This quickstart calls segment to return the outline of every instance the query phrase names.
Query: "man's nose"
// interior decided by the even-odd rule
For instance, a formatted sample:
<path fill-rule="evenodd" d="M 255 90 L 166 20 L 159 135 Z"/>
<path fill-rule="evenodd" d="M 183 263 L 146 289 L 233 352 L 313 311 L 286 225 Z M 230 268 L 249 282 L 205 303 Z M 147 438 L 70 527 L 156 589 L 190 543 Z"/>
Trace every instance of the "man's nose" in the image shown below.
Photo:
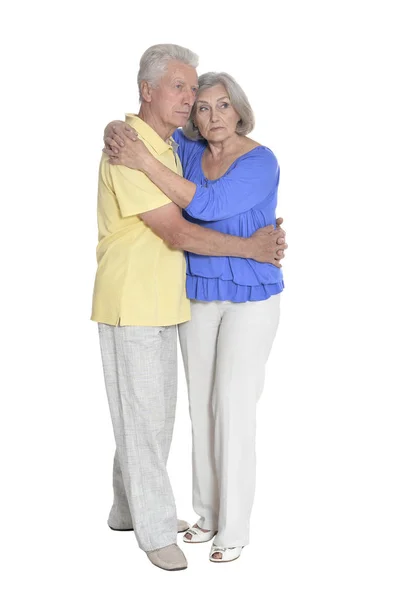
<path fill-rule="evenodd" d="M 188 89 L 185 92 L 183 100 L 184 102 L 184 104 L 186 104 L 190 106 L 190 109 L 194 104 L 196 95 L 195 91 Z"/>

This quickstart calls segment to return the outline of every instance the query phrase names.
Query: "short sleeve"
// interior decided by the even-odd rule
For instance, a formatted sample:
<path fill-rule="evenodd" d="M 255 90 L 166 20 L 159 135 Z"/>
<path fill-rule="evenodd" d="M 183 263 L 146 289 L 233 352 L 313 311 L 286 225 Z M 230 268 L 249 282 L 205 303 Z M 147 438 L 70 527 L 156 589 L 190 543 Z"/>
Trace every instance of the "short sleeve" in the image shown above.
<path fill-rule="evenodd" d="M 135 216 L 156 209 L 172 202 L 145 174 L 138 170 L 131 169 L 127 167 L 119 165 L 109 165 L 110 173 L 110 177 L 122 217 L 126 217 Z"/>

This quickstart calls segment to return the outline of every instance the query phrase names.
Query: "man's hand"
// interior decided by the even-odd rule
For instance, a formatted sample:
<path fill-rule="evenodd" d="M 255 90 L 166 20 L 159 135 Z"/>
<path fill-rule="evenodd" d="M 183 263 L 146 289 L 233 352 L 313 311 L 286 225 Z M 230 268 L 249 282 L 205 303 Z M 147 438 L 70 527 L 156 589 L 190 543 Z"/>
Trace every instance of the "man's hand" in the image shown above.
<path fill-rule="evenodd" d="M 104 142 L 105 146 L 104 150 L 112 151 L 115 155 L 119 153 L 119 149 L 124 147 L 127 139 L 134 141 L 138 140 L 138 135 L 135 129 L 123 121 L 113 121 L 107 125 L 104 131 Z"/>
<path fill-rule="evenodd" d="M 280 226 L 283 221 L 282 217 L 276 220 L 276 229 L 271 225 L 257 230 L 250 238 L 251 242 L 253 242 L 251 249 L 251 258 L 259 262 L 266 263 L 270 263 L 279 268 L 282 266 L 280 261 L 285 255 L 284 250 L 288 248 L 288 246 L 285 242 L 285 232 Z"/>
<path fill-rule="evenodd" d="M 277 244 L 281 246 L 285 245 L 285 250 L 288 246 L 285 239 L 286 233 L 281 227 L 282 222 L 283 224 L 283 217 L 282 219 L 281 217 L 276 219 L 276 228 L 280 233 L 280 235 L 277 240 Z M 277 250 L 277 256 L 280 258 L 284 258 L 285 254 L 283 249 L 281 248 Z"/>

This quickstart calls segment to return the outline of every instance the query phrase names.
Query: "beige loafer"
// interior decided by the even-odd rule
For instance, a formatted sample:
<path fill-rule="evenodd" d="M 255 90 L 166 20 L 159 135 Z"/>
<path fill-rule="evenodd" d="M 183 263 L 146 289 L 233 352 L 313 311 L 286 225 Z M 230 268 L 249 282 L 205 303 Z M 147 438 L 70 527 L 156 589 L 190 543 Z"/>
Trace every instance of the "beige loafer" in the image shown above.
<path fill-rule="evenodd" d="M 190 527 L 189 523 L 183 520 L 178 519 L 177 524 L 177 529 L 178 533 L 182 533 L 186 532 L 189 528 Z"/>
<path fill-rule="evenodd" d="M 164 570 L 175 571 L 183 570 L 187 568 L 187 561 L 184 554 L 177 544 L 173 544 L 168 546 L 152 551 L 146 553 L 150 561 L 156 566 Z"/>

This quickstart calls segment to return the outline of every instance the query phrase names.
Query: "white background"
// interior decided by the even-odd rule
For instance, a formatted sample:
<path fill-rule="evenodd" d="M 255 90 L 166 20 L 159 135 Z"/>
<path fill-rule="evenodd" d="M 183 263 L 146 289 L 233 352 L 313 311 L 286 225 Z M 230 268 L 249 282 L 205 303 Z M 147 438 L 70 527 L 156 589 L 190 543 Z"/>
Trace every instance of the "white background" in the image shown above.
<path fill-rule="evenodd" d="M 2 598 L 78 599 L 127 598 L 241 598 L 255 596 L 273 600 L 398 599 L 398 505 L 398 295 L 397 290 L 398 116 L 398 24 L 393 15 L 394 2 L 342 1 L 189 2 L 15 2 L 1 14 L 1 154 L 1 272 L 2 410 L 0 439 L 2 453 Z M 114 533 L 105 525 L 112 497 L 111 478 L 113 439 L 103 381 L 96 325 L 89 320 L 95 268 L 97 171 L 105 123 L 137 109 L 136 75 L 140 56 L 149 45 L 166 42 L 186 45 L 200 55 L 200 71 L 224 70 L 232 74 L 246 90 L 257 117 L 253 138 L 273 149 L 281 165 L 279 215 L 284 217 L 290 247 L 284 265 L 286 288 L 283 294 L 281 323 L 268 367 L 266 387 L 258 409 L 258 475 L 251 543 L 235 563 L 216 566 L 208 561 L 209 545 L 184 546 L 190 565 L 186 572 L 168 573 L 155 568 L 138 548 L 132 533 Z M 169 469 L 181 518 L 195 522 L 191 507 L 190 432 L 184 376 L 180 368 L 178 412 Z"/>

